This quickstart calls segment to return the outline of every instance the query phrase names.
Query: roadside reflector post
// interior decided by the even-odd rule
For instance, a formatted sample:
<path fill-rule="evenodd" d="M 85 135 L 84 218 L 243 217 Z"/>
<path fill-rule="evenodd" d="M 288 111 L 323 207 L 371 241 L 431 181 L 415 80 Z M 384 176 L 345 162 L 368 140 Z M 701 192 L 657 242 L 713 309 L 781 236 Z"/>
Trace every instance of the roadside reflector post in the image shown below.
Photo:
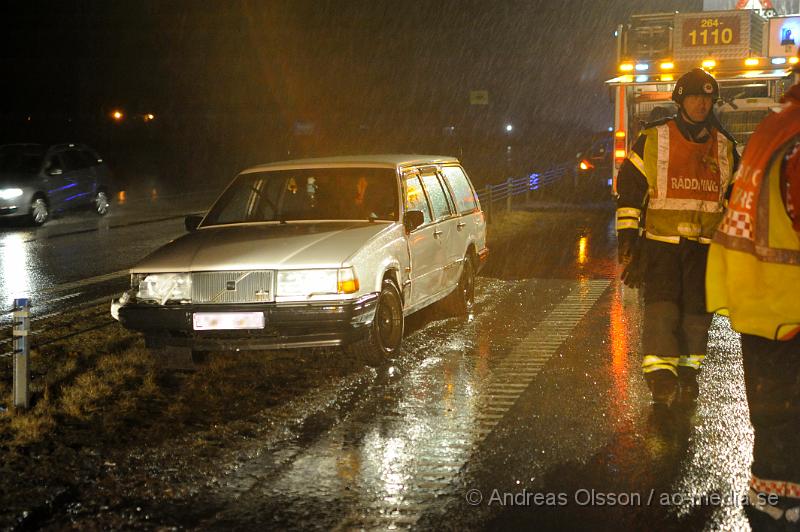
<path fill-rule="evenodd" d="M 20 409 L 28 409 L 30 397 L 29 389 L 30 377 L 29 345 L 30 317 L 30 300 L 26 298 L 14 299 L 12 334 L 13 338 L 13 391 L 14 407 Z"/>
<path fill-rule="evenodd" d="M 513 188 L 513 178 L 509 177 L 506 184 L 507 190 L 507 195 L 506 202 L 507 212 L 511 211 L 512 198 Z"/>

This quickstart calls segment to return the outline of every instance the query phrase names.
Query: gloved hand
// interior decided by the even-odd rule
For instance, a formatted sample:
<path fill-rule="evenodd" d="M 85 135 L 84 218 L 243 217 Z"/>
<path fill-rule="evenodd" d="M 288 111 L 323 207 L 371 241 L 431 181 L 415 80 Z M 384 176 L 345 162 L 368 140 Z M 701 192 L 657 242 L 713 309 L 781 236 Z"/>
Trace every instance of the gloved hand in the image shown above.
<path fill-rule="evenodd" d="M 631 251 L 627 258 L 627 263 L 623 263 L 625 267 L 621 275 L 621 279 L 625 285 L 631 288 L 640 288 L 643 284 L 646 265 L 642 248 L 642 242 L 637 238 L 637 242 L 632 246 Z"/>
<path fill-rule="evenodd" d="M 622 229 L 617 232 L 618 252 L 618 263 L 624 266 L 628 265 L 632 259 L 636 249 L 638 246 L 638 238 L 639 240 L 638 230 L 634 229 Z"/>

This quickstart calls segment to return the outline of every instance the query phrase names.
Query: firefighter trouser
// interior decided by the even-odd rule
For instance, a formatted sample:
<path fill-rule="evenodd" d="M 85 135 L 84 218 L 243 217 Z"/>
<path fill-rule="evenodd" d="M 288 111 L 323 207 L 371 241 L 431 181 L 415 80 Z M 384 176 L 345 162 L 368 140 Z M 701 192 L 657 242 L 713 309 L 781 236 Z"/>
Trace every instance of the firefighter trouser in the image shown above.
<path fill-rule="evenodd" d="M 656 401 L 670 401 L 674 395 L 679 380 L 692 400 L 697 392 L 696 376 L 705 357 L 709 328 L 712 316 L 705 309 L 705 274 L 708 245 L 682 239 L 678 245 L 646 239 L 642 261 L 645 260 L 644 291 L 645 308 L 644 312 L 643 349 L 643 372 Z"/>
<path fill-rule="evenodd" d="M 776 494 L 781 497 L 800 499 L 800 335 L 789 341 L 775 341 L 742 333 L 742 346 L 746 391 L 754 433 L 754 443 L 751 486 L 756 492 Z"/>

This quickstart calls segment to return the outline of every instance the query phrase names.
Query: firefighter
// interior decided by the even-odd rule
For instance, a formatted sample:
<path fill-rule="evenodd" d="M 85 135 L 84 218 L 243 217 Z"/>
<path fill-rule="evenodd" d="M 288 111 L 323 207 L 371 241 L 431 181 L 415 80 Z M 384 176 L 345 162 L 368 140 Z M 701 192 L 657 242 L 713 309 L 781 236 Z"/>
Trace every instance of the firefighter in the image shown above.
<path fill-rule="evenodd" d="M 671 97 L 678 105 L 678 114 L 646 125 L 622 165 L 618 175 L 617 228 L 619 260 L 625 267 L 622 278 L 626 285 L 644 288 L 644 323 L 642 341 L 644 377 L 652 394 L 654 416 L 669 416 L 671 412 L 691 412 L 698 393 L 697 376 L 705 356 L 711 314 L 706 312 L 704 283 L 708 245 L 722 216 L 726 192 L 737 163 L 735 142 L 719 123 L 712 111 L 713 104 L 719 99 L 719 87 L 713 76 L 698 67 L 678 79 Z"/>
<path fill-rule="evenodd" d="M 795 66 L 795 84 L 784 97 L 782 110 L 768 116 L 756 129 L 747 145 L 732 191 L 729 208 L 711 244 L 707 272 L 707 309 L 729 316 L 733 328 L 740 333 L 746 390 L 755 437 L 749 494 L 750 504 L 744 508 L 754 530 L 800 530 L 800 350 L 800 190 L 800 67 Z"/>

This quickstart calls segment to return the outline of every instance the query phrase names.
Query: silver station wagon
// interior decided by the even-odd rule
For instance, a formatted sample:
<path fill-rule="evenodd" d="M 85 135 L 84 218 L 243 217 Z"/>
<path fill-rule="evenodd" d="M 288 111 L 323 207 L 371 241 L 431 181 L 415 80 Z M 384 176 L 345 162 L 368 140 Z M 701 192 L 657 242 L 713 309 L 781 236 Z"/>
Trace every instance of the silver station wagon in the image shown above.
<path fill-rule="evenodd" d="M 192 354 L 199 351 L 341 346 L 346 353 L 363 356 L 367 363 L 381 364 L 391 358 L 402 342 L 405 316 L 439 301 L 450 312 L 468 316 L 474 301 L 475 275 L 486 260 L 485 221 L 474 189 L 457 159 L 443 156 L 399 155 L 373 155 L 298 160 L 273 163 L 247 169 L 237 176 L 205 215 L 186 218 L 187 234 L 153 252 L 131 269 L 131 289 L 112 303 L 111 314 L 127 328 L 144 332 L 147 346 L 168 353 Z"/>

